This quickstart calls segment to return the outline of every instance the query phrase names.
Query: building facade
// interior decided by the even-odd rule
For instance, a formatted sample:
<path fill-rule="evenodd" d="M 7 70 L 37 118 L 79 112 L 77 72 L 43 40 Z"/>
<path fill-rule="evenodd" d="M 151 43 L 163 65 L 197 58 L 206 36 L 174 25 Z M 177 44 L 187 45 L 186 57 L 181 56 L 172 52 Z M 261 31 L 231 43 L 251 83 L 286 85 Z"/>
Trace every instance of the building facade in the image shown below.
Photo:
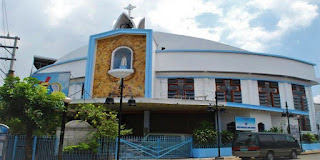
<path fill-rule="evenodd" d="M 134 135 L 145 135 L 150 133 L 169 134 L 191 134 L 201 121 L 210 121 L 215 122 L 214 114 L 207 112 L 207 106 L 215 104 L 215 96 L 217 96 L 219 108 L 225 108 L 225 111 L 218 113 L 220 118 L 220 129 L 235 132 L 236 128 L 235 117 L 249 117 L 255 119 L 255 127 L 253 131 L 263 131 L 275 127 L 286 129 L 287 125 L 287 118 L 281 116 L 286 110 L 286 103 L 291 116 L 290 121 L 291 128 L 297 128 L 298 122 L 294 116 L 301 115 L 301 130 L 317 133 L 315 115 L 315 110 L 311 91 L 311 87 L 319 84 L 315 74 L 314 64 L 293 58 L 248 51 L 217 42 L 193 37 L 154 31 L 150 29 L 145 29 L 145 18 L 133 18 L 122 12 L 112 30 L 90 36 L 88 44 L 60 58 L 53 64 L 38 69 L 34 74 L 41 73 L 64 72 L 68 71 L 71 73 L 69 90 L 69 97 L 74 99 L 72 103 L 104 103 L 107 97 L 114 97 L 116 104 L 108 107 L 117 110 L 119 101 L 119 79 L 112 76 L 113 69 L 131 69 L 133 73 L 124 79 L 124 103 L 131 97 L 135 98 L 137 106 L 133 107 L 124 105 L 124 122 L 128 128 L 133 128 Z"/>

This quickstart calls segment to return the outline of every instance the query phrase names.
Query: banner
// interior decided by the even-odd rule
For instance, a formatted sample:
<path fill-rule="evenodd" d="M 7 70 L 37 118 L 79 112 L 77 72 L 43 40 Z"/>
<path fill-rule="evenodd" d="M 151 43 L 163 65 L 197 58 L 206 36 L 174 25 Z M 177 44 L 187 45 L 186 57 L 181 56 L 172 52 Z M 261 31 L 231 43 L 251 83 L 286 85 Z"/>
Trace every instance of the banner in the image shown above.
<path fill-rule="evenodd" d="M 245 117 L 235 117 L 236 126 L 236 130 L 246 130 L 244 131 L 256 130 L 255 118 Z"/>
<path fill-rule="evenodd" d="M 37 73 L 32 75 L 33 78 L 37 78 L 40 82 L 40 85 L 45 86 L 48 88 L 49 92 L 49 94 L 55 91 L 59 91 L 63 92 L 66 96 L 68 96 L 70 77 L 70 72 L 53 72 L 51 73 Z"/>

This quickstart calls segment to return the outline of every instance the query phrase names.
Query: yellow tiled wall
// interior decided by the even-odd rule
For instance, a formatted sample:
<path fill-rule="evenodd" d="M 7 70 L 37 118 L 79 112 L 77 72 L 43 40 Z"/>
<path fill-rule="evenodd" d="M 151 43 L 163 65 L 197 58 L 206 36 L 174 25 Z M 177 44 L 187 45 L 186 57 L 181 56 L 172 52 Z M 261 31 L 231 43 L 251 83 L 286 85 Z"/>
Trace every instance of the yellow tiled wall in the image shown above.
<path fill-rule="evenodd" d="M 117 48 L 121 46 L 127 46 L 133 50 L 133 67 L 134 73 L 124 79 L 124 95 L 132 95 L 135 97 L 144 97 L 145 85 L 145 70 L 146 48 L 146 35 L 134 35 L 124 34 L 110 37 L 97 41 L 97 46 L 95 60 L 94 78 L 93 85 L 93 98 L 101 98 L 108 97 L 109 94 L 116 95 L 120 95 L 120 88 L 119 90 L 120 83 L 120 79 L 115 78 L 108 74 L 109 69 L 110 71 L 111 64 L 112 52 Z"/>

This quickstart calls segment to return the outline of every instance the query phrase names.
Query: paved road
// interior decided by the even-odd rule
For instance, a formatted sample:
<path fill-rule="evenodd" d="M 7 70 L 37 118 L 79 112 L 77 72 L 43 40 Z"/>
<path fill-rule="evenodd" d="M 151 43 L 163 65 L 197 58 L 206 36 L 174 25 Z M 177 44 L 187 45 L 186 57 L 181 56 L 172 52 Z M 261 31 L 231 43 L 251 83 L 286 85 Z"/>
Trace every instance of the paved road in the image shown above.
<path fill-rule="evenodd" d="M 320 153 L 316 154 L 312 154 L 304 155 L 300 155 L 299 154 L 298 159 L 295 160 L 320 160 Z M 290 159 L 280 159 L 283 160 L 292 160 Z"/>

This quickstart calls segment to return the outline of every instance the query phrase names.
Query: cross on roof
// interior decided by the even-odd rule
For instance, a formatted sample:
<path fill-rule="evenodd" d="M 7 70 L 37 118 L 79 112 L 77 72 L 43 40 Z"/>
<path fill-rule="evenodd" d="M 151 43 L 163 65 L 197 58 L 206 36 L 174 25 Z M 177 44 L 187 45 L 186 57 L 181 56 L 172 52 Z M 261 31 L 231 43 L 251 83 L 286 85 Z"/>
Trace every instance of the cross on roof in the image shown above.
<path fill-rule="evenodd" d="M 131 10 L 133 10 L 135 8 L 137 7 L 130 4 L 128 6 L 124 8 L 124 9 L 128 10 L 128 14 L 130 18 L 131 16 Z"/>

